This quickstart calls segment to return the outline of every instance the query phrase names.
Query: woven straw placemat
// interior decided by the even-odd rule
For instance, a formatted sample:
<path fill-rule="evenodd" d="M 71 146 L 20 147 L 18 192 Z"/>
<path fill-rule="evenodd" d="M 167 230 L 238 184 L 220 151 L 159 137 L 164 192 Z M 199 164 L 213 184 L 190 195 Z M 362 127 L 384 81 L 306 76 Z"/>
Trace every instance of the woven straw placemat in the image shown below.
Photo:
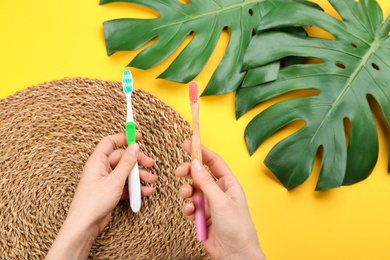
<path fill-rule="evenodd" d="M 62 224 L 65 219 L 84 165 L 99 141 L 105 136 L 124 131 L 126 108 L 126 100 L 120 82 L 115 82 L 84 78 L 68 78 L 57 81 L 52 81 L 25 89 L 0 101 L 0 259 L 41 259 L 45 257 Z M 190 126 L 177 112 L 152 95 L 136 88 L 133 94 L 133 109 L 137 128 L 144 136 L 139 143 L 141 151 L 155 160 L 155 164 L 149 171 L 158 176 L 158 180 L 153 186 L 157 189 L 154 195 L 143 199 L 141 212 L 135 214 L 130 210 L 128 201 L 122 201 L 113 211 L 111 222 L 93 244 L 89 257 L 95 259 L 210 259 L 201 243 L 196 241 L 196 232 L 193 224 L 186 220 L 181 210 L 184 201 L 178 194 L 179 187 L 186 182 L 175 177 L 174 171 L 181 164 L 190 160 L 189 155 L 182 148 L 183 141 L 190 136 Z"/>

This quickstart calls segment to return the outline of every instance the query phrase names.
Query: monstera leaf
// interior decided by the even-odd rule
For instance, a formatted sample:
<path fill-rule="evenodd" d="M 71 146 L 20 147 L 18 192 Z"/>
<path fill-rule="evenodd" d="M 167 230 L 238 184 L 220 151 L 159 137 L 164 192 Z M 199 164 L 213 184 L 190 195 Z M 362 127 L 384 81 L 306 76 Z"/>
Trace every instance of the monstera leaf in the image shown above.
<path fill-rule="evenodd" d="M 273 7 L 271 2 L 263 0 L 205 0 L 189 1 L 189 4 L 184 4 L 176 0 L 154 0 L 150 1 L 140 0 L 101 0 L 100 4 L 115 2 L 128 2 L 143 5 L 156 11 L 162 16 L 156 19 L 120 19 L 105 22 L 103 26 L 107 49 L 107 53 L 111 55 L 114 51 L 129 50 L 135 50 L 143 46 L 155 37 L 159 37 L 156 42 L 139 53 L 128 66 L 143 69 L 147 69 L 156 65 L 164 60 L 176 50 L 191 32 L 196 32 L 192 40 L 167 69 L 158 77 L 181 83 L 187 83 L 197 76 L 205 66 L 215 47 L 223 29 L 227 27 L 231 30 L 230 40 L 222 60 L 215 72 L 209 84 L 215 88 L 207 88 L 205 94 L 219 94 L 235 91 L 245 76 L 245 72 L 241 72 L 242 57 L 252 35 L 252 31 L 257 27 L 263 15 Z"/>
<path fill-rule="evenodd" d="M 372 96 L 379 104 L 388 123 L 390 122 L 390 39 L 388 35 L 390 28 L 390 18 L 383 23 L 382 11 L 375 0 L 328 0 L 342 18 L 342 22 L 317 9 L 298 3 L 287 3 L 271 10 L 261 21 L 258 30 L 268 30 L 274 28 L 294 27 L 307 25 L 319 27 L 332 34 L 337 39 L 331 40 L 293 35 L 282 31 L 269 31 L 253 37 L 245 54 L 243 69 L 259 69 L 266 64 L 270 64 L 287 56 L 313 57 L 323 60 L 323 63 L 293 65 L 285 67 L 278 72 L 277 80 L 253 87 L 239 88 L 236 97 L 236 113 L 238 118 L 256 104 L 282 94 L 296 90 L 313 89 L 318 91 L 319 95 L 293 99 L 276 103 L 255 117 L 246 128 L 245 138 L 249 152 L 253 154 L 262 142 L 277 130 L 295 120 L 304 120 L 307 124 L 298 131 L 275 145 L 265 159 L 265 164 L 288 189 L 303 183 L 311 173 L 314 160 L 319 147 L 323 146 L 322 164 L 316 190 L 327 189 L 355 183 L 368 177 L 376 163 L 378 155 L 378 139 L 376 125 L 367 97 Z M 344 127 L 344 120 L 349 120 L 351 125 L 350 136 L 348 144 Z"/>
<path fill-rule="evenodd" d="M 213 52 L 221 33 L 224 28 L 230 28 L 230 39 L 223 58 L 202 95 L 212 95 L 232 92 L 238 88 L 246 74 L 242 69 L 242 60 L 244 52 L 248 45 L 253 33 L 263 16 L 273 8 L 281 0 L 203 0 L 189 1 L 189 4 L 184 4 L 176 0 L 101 0 L 100 4 L 116 2 L 125 2 L 143 5 L 156 11 L 162 16 L 156 19 L 119 19 L 105 22 L 103 26 L 107 50 L 107 54 L 111 55 L 114 51 L 133 50 L 139 49 L 154 38 L 158 37 L 156 42 L 139 53 L 128 66 L 144 69 L 150 68 L 162 62 L 178 48 L 189 34 L 195 32 L 194 37 L 191 41 L 167 69 L 158 77 L 181 83 L 187 83 L 197 76 L 204 67 Z M 278 66 L 266 65 L 265 68 L 269 67 L 274 73 L 263 80 L 260 76 L 253 76 L 251 80 L 260 83 L 277 79 Z M 303 33 L 298 29 L 294 29 L 293 33 Z M 298 1 L 303 2 L 302 0 L 284 0 L 284 2 Z M 318 6 L 310 2 L 306 3 L 312 6 Z"/>

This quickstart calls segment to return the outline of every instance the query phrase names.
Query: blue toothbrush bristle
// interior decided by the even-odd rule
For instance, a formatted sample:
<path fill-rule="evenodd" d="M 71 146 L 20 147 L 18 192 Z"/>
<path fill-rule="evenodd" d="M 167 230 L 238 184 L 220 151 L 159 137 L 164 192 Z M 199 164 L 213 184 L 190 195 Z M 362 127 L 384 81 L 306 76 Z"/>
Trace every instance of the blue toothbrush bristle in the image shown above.
<path fill-rule="evenodd" d="M 129 70 L 125 70 L 122 75 L 122 85 L 125 93 L 129 93 L 132 92 L 133 88 L 132 75 L 130 71 Z"/>

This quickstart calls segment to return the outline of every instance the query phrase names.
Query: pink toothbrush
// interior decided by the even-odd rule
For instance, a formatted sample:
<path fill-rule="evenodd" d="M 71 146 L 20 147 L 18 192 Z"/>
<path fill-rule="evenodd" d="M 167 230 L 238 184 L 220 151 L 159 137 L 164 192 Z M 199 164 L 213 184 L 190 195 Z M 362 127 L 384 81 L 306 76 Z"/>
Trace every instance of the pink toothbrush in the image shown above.
<path fill-rule="evenodd" d="M 198 159 L 202 164 L 202 153 L 200 136 L 199 119 L 199 107 L 198 84 L 192 80 L 189 84 L 189 94 L 190 104 L 192 112 L 193 122 L 192 147 L 192 160 Z M 207 240 L 206 218 L 205 215 L 205 206 L 204 197 L 202 192 L 198 186 L 194 183 L 194 194 L 195 216 L 195 221 L 197 236 L 197 241 L 203 240 Z"/>

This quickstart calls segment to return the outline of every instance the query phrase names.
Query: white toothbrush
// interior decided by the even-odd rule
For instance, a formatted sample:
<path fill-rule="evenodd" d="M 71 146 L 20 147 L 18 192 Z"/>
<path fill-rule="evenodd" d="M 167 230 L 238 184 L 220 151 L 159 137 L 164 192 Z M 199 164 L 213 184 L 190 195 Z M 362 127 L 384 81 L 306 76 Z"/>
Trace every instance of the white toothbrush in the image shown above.
<path fill-rule="evenodd" d="M 127 109 L 126 130 L 126 134 L 128 141 L 128 145 L 129 145 L 136 141 L 136 128 L 134 122 L 132 111 L 131 96 L 133 89 L 133 81 L 131 72 L 129 70 L 125 70 L 122 75 L 122 83 L 123 89 L 126 95 L 127 103 Z M 141 190 L 138 163 L 136 164 L 130 173 L 128 180 L 129 198 L 130 204 L 132 211 L 136 213 L 140 210 L 141 206 Z"/>

